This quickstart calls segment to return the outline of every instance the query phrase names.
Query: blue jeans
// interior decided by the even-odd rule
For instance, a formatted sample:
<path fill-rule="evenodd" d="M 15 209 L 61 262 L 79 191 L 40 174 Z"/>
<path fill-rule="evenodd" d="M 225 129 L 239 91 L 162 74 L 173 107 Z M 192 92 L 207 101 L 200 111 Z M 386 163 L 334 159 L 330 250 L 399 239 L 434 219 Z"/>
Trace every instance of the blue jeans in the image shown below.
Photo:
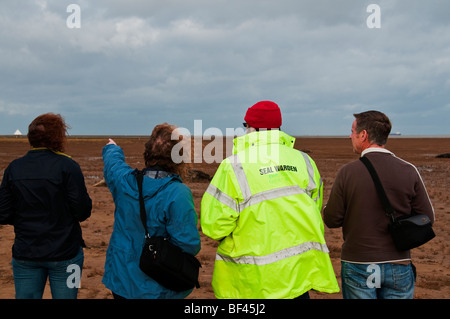
<path fill-rule="evenodd" d="M 408 265 L 390 263 L 374 264 L 360 264 L 341 261 L 341 268 L 342 290 L 344 299 L 412 299 L 414 293 L 415 277 L 412 263 Z"/>
<path fill-rule="evenodd" d="M 80 252 L 72 259 L 61 261 L 36 261 L 20 260 L 13 258 L 12 261 L 15 289 L 15 295 L 16 299 L 41 299 L 44 291 L 47 279 L 49 279 L 52 297 L 54 299 L 76 299 L 81 278 L 81 272 L 84 260 L 84 255 L 83 250 L 80 246 Z"/>

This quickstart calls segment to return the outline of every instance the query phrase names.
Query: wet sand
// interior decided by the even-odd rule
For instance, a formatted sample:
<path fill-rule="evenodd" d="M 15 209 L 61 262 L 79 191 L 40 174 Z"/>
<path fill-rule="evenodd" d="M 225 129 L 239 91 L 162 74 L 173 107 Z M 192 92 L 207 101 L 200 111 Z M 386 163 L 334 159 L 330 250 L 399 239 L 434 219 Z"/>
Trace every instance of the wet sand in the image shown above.
<path fill-rule="evenodd" d="M 434 228 L 436 236 L 431 242 L 412 251 L 412 257 L 418 273 L 415 292 L 415 299 L 450 299 L 450 193 L 450 158 L 436 158 L 437 155 L 450 152 L 450 138 L 419 138 L 391 137 L 386 147 L 399 156 L 417 166 L 421 174 L 435 209 L 436 221 Z M 88 191 L 93 201 L 93 208 L 91 217 L 81 224 L 84 238 L 87 246 L 85 250 L 85 259 L 78 299 L 112 299 L 111 293 L 101 282 L 103 276 L 105 256 L 113 225 L 114 205 L 108 188 L 93 186 L 103 179 L 102 147 L 108 142 L 107 138 L 70 138 L 66 153 L 79 163 L 84 175 Z M 326 203 L 337 171 L 344 164 L 358 158 L 352 151 L 350 140 L 346 138 L 301 137 L 296 140 L 295 148 L 305 151 L 315 160 L 324 182 L 324 204 Z M 0 299 L 14 299 L 14 284 L 11 264 L 11 249 L 14 239 L 13 226 L 0 226 Z M 211 284 L 217 242 L 202 235 L 202 248 L 198 256 L 202 264 L 200 279 L 201 288 L 194 290 L 188 299 L 215 299 Z M 23 156 L 29 148 L 26 138 L 12 138 L 0 137 L 0 179 L 7 166 L 13 159 Z M 142 155 L 146 138 L 122 138 L 114 139 L 124 150 L 127 163 L 132 167 L 143 168 Z M 325 228 L 325 235 L 336 275 L 340 285 L 340 256 L 342 241 L 342 230 Z M 206 178 L 184 180 L 191 189 L 197 214 L 200 218 L 200 202 L 209 182 Z M 218 167 L 218 163 L 203 163 L 193 163 L 192 169 L 204 172 L 212 177 Z M 342 293 L 330 294 L 310 292 L 311 299 L 342 299 Z M 44 295 L 45 300 L 51 298 L 50 290 L 47 286 Z M 201 233 L 200 220 L 197 227 Z"/>

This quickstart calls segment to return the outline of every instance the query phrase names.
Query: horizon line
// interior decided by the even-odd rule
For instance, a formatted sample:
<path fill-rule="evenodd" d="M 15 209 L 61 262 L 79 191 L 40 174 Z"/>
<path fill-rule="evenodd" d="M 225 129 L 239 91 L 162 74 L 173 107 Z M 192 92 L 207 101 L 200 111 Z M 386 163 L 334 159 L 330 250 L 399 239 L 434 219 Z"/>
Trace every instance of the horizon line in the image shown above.
<path fill-rule="evenodd" d="M 104 138 L 148 138 L 151 134 L 145 135 L 140 135 L 132 134 L 128 135 L 114 134 L 109 135 L 107 134 L 80 134 L 70 135 L 70 134 L 66 136 L 68 139 L 73 138 L 83 138 L 87 139 Z M 390 134 L 388 138 L 450 138 L 450 134 L 432 134 L 428 135 L 420 134 L 411 135 L 395 134 Z M 337 135 L 290 135 L 296 138 L 349 138 L 349 135 L 341 135 L 335 134 Z M 233 138 L 238 137 L 235 135 L 191 135 L 192 138 L 207 137 L 211 138 L 216 137 L 220 137 Z M 1 135 L 0 133 L 0 138 L 18 138 L 22 139 L 27 138 L 27 135 L 17 135 L 11 134 Z"/>

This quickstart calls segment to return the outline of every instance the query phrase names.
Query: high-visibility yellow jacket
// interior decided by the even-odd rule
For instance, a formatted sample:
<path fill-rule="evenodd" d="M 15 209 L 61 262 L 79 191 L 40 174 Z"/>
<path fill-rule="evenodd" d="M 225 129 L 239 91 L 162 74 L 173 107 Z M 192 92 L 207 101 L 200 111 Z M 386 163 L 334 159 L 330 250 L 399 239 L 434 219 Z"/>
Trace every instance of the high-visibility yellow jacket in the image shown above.
<path fill-rule="evenodd" d="M 212 285 L 217 298 L 246 298 L 263 299 L 295 298 L 312 289 L 321 292 L 334 293 L 340 291 L 333 269 L 324 237 L 324 229 L 321 213 L 323 184 L 315 163 L 308 155 L 293 148 L 295 139 L 280 130 L 254 132 L 234 139 L 233 155 L 223 160 L 202 199 L 201 206 L 201 226 L 204 234 L 220 242 L 217 250 Z"/>

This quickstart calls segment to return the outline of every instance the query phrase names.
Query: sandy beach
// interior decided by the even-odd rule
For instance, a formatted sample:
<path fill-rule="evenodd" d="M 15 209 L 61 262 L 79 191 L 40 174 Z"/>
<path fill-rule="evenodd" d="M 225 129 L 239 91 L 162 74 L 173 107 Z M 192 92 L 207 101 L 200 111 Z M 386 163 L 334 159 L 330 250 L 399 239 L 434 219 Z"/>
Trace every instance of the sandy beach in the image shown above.
<path fill-rule="evenodd" d="M 419 169 L 434 207 L 437 221 L 434 226 L 436 237 L 429 243 L 412 251 L 412 257 L 418 273 L 415 292 L 415 299 L 431 299 L 450 298 L 450 179 L 450 158 L 436 158 L 437 155 L 450 152 L 450 138 L 419 138 L 391 137 L 386 147 L 398 156 L 415 165 Z M 79 138 L 71 137 L 68 142 L 66 153 L 79 163 L 83 172 L 88 191 L 93 201 L 93 208 L 91 217 L 81 224 L 84 238 L 86 244 L 84 265 L 78 299 L 112 299 L 112 294 L 102 283 L 106 250 L 113 227 L 114 205 L 111 195 L 107 187 L 94 187 L 103 177 L 102 149 L 109 139 L 101 137 Z M 358 158 L 353 152 L 349 138 L 299 137 L 296 141 L 295 148 L 305 151 L 315 160 L 324 182 L 324 204 L 326 203 L 337 171 L 343 165 Z M 11 249 L 14 239 L 14 231 L 12 226 L 0 226 L 0 299 L 14 299 L 14 284 L 11 263 Z M 215 299 L 211 283 L 217 242 L 202 235 L 202 248 L 198 256 L 202 264 L 200 279 L 201 288 L 194 290 L 188 299 Z M 29 149 L 27 138 L 0 137 L 0 179 L 7 166 L 13 159 L 23 156 Z M 127 163 L 134 168 L 143 168 L 142 154 L 146 137 L 122 138 L 114 139 L 124 150 Z M 342 241 L 342 230 L 325 228 L 325 234 L 335 272 L 340 285 L 340 256 Z M 208 179 L 199 177 L 185 180 L 186 184 L 191 188 L 197 213 L 200 219 L 200 205 L 202 196 L 209 183 Z M 209 163 L 193 163 L 192 169 L 205 173 L 212 177 L 220 163 Z M 330 294 L 319 293 L 311 291 L 311 299 L 342 299 L 342 293 Z M 51 298 L 50 290 L 48 286 L 43 294 L 45 299 Z M 200 220 L 197 227 L 201 233 Z"/>

